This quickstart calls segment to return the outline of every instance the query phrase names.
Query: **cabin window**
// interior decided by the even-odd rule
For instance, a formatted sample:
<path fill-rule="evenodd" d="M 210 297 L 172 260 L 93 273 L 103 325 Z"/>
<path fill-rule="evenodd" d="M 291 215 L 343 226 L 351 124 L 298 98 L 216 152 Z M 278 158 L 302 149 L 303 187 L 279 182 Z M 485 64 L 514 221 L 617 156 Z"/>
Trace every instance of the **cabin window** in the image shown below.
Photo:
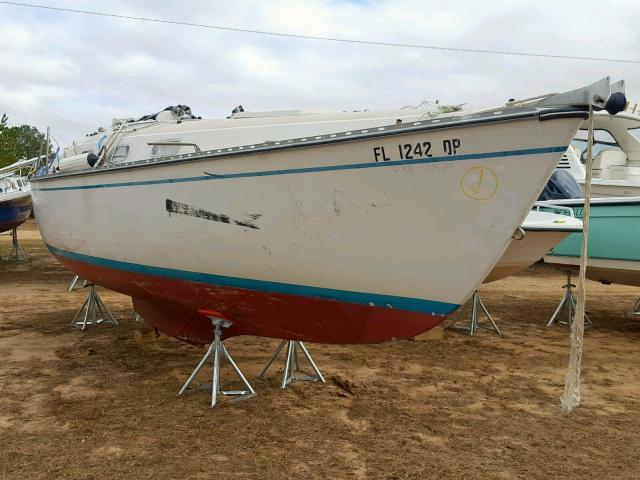
<path fill-rule="evenodd" d="M 153 145 L 151 151 L 151 156 L 156 157 L 162 157 L 176 155 L 180 152 L 181 145 Z M 172 139 L 168 140 L 157 141 L 159 143 L 170 143 L 174 142 L 178 143 L 181 141 L 178 139 Z"/>
<path fill-rule="evenodd" d="M 600 129 L 594 130 L 593 155 L 594 158 L 599 153 L 604 150 L 609 150 L 624 151 L 610 132 Z M 582 129 L 577 132 L 572 144 L 575 147 L 580 151 L 580 158 L 582 163 L 586 163 L 588 131 Z"/>
<path fill-rule="evenodd" d="M 116 163 L 121 163 L 125 161 L 129 153 L 130 147 L 127 145 L 121 145 L 117 147 L 116 148 L 111 158 L 111 162 Z"/>

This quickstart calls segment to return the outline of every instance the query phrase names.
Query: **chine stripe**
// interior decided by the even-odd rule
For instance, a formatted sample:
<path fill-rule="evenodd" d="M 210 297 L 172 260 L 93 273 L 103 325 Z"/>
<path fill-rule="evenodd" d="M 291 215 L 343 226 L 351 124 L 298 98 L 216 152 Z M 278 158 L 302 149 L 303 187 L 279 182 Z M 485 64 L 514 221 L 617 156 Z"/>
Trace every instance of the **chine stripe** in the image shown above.
<path fill-rule="evenodd" d="M 48 187 L 38 188 L 34 182 L 32 188 L 42 191 L 60 191 L 126 187 L 178 183 L 258 177 L 281 175 L 302 174 L 335 171 L 415 165 L 455 161 L 461 161 L 491 158 L 534 155 L 562 152 L 566 151 L 567 146 L 557 146 L 483 153 L 454 155 L 418 159 L 381 162 L 372 162 L 343 165 L 332 165 L 313 167 L 307 167 L 286 169 L 223 174 L 217 174 L 178 178 L 97 184 L 91 185 L 78 185 L 58 187 Z"/>
<path fill-rule="evenodd" d="M 260 280 L 226 276 L 180 270 L 132 263 L 113 260 L 62 250 L 47 244 L 48 248 L 53 254 L 73 260 L 97 266 L 129 272 L 156 276 L 178 280 L 273 293 L 294 295 L 388 308 L 393 308 L 435 315 L 447 315 L 454 311 L 459 305 L 449 303 L 408 297 L 341 290 Z"/>

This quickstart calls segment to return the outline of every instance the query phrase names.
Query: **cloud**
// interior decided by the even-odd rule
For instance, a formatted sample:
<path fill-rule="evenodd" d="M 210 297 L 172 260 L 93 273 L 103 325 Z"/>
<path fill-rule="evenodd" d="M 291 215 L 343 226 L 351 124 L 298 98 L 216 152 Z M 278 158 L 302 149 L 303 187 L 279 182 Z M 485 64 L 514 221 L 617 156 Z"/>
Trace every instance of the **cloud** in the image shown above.
<path fill-rule="evenodd" d="M 62 142 L 68 142 L 118 117 L 140 116 L 179 102 L 189 104 L 197 114 L 209 117 L 226 116 L 235 105 L 242 104 L 248 109 L 390 109 L 431 99 L 482 107 L 497 104 L 507 99 L 576 88 L 608 75 L 627 80 L 628 97 L 640 100 L 640 69 L 638 65 L 459 53 L 294 39 L 47 11 L 0 5 L 0 112 L 8 112 L 11 123 L 29 123 L 44 129 L 49 124 Z M 607 7 L 578 1 L 558 2 L 547 0 L 531 4 L 502 0 L 481 3 L 474 1 L 367 1 L 308 0 L 303 3 L 285 0 L 229 2 L 197 0 L 179 2 L 142 0 L 135 2 L 116 0 L 112 2 L 51 0 L 48 5 L 234 27 L 364 40 L 586 56 L 639 59 L 640 32 L 635 25 L 637 3 L 633 0 L 616 0 Z"/>

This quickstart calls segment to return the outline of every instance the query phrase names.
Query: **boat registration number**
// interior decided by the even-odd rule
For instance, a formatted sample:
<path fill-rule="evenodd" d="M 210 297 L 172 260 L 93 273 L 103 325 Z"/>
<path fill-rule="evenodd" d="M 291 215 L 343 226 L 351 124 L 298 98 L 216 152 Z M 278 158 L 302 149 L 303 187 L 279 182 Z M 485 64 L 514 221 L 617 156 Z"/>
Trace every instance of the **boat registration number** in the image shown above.
<path fill-rule="evenodd" d="M 444 155 L 455 155 L 461 150 L 462 146 L 461 140 L 456 138 L 442 140 L 442 143 L 437 145 L 434 151 L 434 146 L 431 141 L 426 141 L 414 143 L 410 143 L 398 144 L 396 148 L 391 148 L 389 152 L 382 146 L 377 146 L 373 147 L 373 155 L 376 162 L 386 161 L 419 159 L 433 157 L 434 153 L 439 156 Z"/>

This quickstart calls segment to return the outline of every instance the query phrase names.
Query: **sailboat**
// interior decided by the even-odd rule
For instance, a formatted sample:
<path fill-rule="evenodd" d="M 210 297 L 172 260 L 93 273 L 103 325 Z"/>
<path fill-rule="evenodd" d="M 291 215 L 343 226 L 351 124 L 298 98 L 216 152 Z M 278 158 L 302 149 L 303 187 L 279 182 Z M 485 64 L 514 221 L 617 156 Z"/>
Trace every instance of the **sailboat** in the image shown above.
<path fill-rule="evenodd" d="M 29 216 L 32 210 L 32 203 L 29 182 L 27 178 L 11 174 L 2 177 L 0 175 L 0 233 L 12 230 L 22 224 Z"/>
<path fill-rule="evenodd" d="M 452 109 L 321 113 L 292 110 L 252 113 L 238 107 L 227 118 L 208 120 L 194 116 L 188 107 L 178 106 L 136 119 L 119 119 L 70 146 L 47 174 L 32 180 L 34 207 L 44 241 L 58 259 L 83 278 L 133 297 L 134 309 L 156 328 L 192 344 L 210 343 L 214 330 L 203 310 L 227 321 L 225 336 L 252 335 L 325 343 L 368 343 L 418 335 L 443 321 L 470 297 L 508 247 L 514 230 L 521 224 L 591 107 L 616 112 L 625 101 L 621 86 L 605 79 L 585 88 L 473 112 Z"/>

